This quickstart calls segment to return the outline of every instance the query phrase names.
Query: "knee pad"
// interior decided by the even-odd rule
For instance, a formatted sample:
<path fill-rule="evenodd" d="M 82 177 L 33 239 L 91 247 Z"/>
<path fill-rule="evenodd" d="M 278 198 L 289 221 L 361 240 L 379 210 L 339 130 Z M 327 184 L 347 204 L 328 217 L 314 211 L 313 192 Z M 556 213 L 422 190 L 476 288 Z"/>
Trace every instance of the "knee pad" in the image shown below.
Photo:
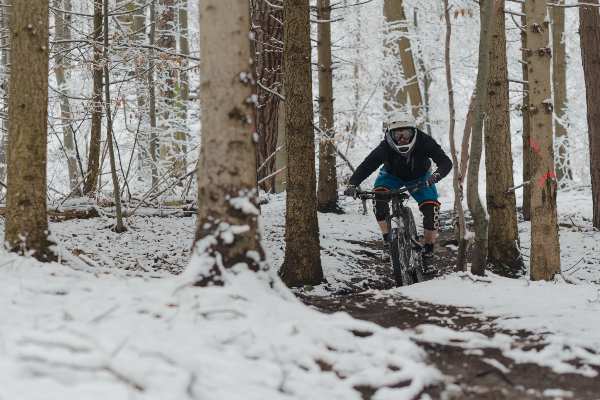
<path fill-rule="evenodd" d="M 388 201 L 374 200 L 373 203 L 373 208 L 375 216 L 377 221 L 385 221 L 390 213 Z M 388 189 L 382 188 L 375 188 L 374 191 L 388 191 Z"/>
<path fill-rule="evenodd" d="M 419 205 L 420 210 L 423 215 L 423 225 L 424 229 L 433 231 L 439 229 L 439 213 L 440 203 L 432 201 L 427 201 Z"/>

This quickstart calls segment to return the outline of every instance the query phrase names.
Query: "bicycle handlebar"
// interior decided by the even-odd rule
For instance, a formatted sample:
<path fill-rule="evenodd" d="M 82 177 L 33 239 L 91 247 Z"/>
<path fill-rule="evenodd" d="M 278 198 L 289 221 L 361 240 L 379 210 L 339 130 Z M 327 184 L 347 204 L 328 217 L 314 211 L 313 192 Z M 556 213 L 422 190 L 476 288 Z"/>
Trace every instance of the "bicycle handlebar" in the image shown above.
<path fill-rule="evenodd" d="M 406 193 L 413 190 L 428 186 L 426 182 L 419 182 L 417 184 L 405 187 L 401 189 L 390 191 L 361 191 L 357 192 L 356 197 L 362 200 L 368 200 L 372 199 L 379 200 L 389 200 L 395 198 L 407 198 L 410 196 Z"/>

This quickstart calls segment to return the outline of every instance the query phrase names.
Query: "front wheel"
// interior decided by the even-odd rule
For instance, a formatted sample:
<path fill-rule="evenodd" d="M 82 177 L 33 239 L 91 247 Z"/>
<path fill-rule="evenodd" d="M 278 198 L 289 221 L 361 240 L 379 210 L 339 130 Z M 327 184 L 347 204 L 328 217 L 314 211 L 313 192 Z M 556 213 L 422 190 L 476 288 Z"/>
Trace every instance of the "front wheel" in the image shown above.
<path fill-rule="evenodd" d="M 398 286 L 404 286 L 424 281 L 422 269 L 423 265 L 421 251 L 421 247 L 418 241 L 416 226 L 412 212 L 407 208 L 403 217 L 403 230 L 398 227 L 391 229 L 392 239 L 390 245 L 391 261 L 395 279 Z"/>
<path fill-rule="evenodd" d="M 397 286 L 405 286 L 414 283 L 414 279 L 410 272 L 408 258 L 407 260 L 405 250 L 410 244 L 406 243 L 406 236 L 404 232 L 397 228 L 393 228 L 391 233 L 392 235 L 392 239 L 390 245 L 390 256 L 395 280 Z"/>
<path fill-rule="evenodd" d="M 421 282 L 424 280 L 423 273 L 423 263 L 421 249 L 421 245 L 419 244 L 416 226 L 412 212 L 408 209 L 406 209 L 405 218 L 405 236 L 404 257 L 410 273 L 414 280 L 413 283 L 417 282 Z"/>

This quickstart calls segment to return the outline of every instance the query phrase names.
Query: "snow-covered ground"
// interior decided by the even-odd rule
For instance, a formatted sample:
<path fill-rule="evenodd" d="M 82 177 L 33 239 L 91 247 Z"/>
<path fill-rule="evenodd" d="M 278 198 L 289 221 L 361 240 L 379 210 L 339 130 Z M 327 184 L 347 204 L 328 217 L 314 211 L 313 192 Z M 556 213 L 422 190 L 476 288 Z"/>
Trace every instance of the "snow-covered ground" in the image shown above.
<path fill-rule="evenodd" d="M 560 194 L 561 250 L 564 275 L 577 284 L 507 279 L 491 275 L 481 280 L 460 273 L 404 288 L 373 292 L 373 296 L 404 296 L 433 303 L 469 307 L 482 315 L 496 317 L 495 326 L 504 332 L 492 337 L 425 324 L 408 333 L 353 319 L 344 313 L 324 315 L 301 304 L 278 282 L 273 290 L 254 274 L 240 274 L 226 286 L 199 289 L 186 286 L 185 275 L 171 276 L 187 266 L 195 221 L 192 217 L 180 218 L 136 216 L 128 219 L 129 231 L 121 236 L 111 232 L 108 217 L 51 224 L 52 233 L 60 248 L 66 264 L 41 265 L 33 260 L 1 252 L 0 266 L 0 398 L 19 399 L 263 399 L 360 399 L 360 387 L 380 387 L 373 399 L 410 399 L 426 385 L 442 378 L 438 371 L 426 363 L 425 354 L 412 339 L 459 345 L 469 349 L 487 347 L 500 349 L 504 355 L 518 362 L 533 362 L 550 367 L 557 372 L 574 372 L 592 377 L 596 373 L 589 366 L 600 366 L 600 357 L 589 350 L 600 348 L 600 262 L 597 255 L 600 232 L 590 229 L 590 194 L 584 190 Z M 324 297 L 356 275 L 368 277 L 370 270 L 360 266 L 362 242 L 379 238 L 370 208 L 365 216 L 358 202 L 345 200 L 346 215 L 320 215 L 323 269 L 329 284 L 304 289 Z M 274 195 L 263 208 L 264 239 L 271 266 L 278 267 L 283 259 L 284 197 Z M 524 331 L 534 332 L 537 348 L 515 348 L 510 334 Z M 528 248 L 528 223 L 519 225 L 523 247 Z M 577 366 L 568 361 L 577 358 Z"/>

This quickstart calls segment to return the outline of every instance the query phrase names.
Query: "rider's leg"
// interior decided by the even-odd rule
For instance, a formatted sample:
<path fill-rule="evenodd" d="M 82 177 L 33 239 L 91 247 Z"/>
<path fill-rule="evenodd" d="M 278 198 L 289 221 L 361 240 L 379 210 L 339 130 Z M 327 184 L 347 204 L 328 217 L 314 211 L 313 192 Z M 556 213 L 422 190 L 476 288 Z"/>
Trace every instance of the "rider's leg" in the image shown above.
<path fill-rule="evenodd" d="M 439 223 L 439 202 L 431 200 L 422 202 L 419 206 L 420 210 L 423 215 L 424 239 L 424 255 L 429 256 L 433 255 L 433 248 L 438 235 Z"/>
<path fill-rule="evenodd" d="M 389 201 L 374 201 L 374 210 L 375 216 L 382 233 L 384 241 L 388 240 L 390 228 L 387 222 L 388 217 L 390 213 L 389 205 Z M 400 179 L 389 173 L 382 167 L 374 184 L 374 191 L 386 191 L 398 189 L 404 184 Z"/>
<path fill-rule="evenodd" d="M 374 212 L 376 219 L 381 231 L 384 240 L 388 240 L 388 237 L 390 229 L 387 220 L 390 213 L 388 201 L 376 200 L 378 201 L 374 201 Z M 389 191 L 389 189 L 382 187 L 376 187 L 373 191 Z"/>

